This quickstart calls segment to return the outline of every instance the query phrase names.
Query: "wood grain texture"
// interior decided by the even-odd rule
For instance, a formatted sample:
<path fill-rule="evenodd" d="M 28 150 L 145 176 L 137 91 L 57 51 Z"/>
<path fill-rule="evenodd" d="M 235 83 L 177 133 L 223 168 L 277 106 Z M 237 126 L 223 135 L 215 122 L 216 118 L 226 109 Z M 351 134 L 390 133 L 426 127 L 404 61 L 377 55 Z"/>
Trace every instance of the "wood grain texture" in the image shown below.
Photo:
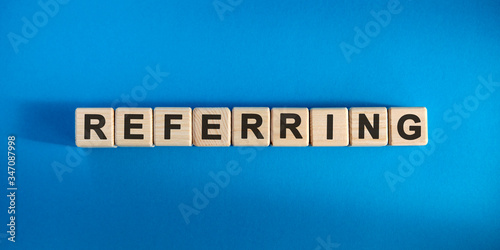
<path fill-rule="evenodd" d="M 270 113 L 270 109 L 266 107 L 235 107 L 232 111 L 232 144 L 235 146 L 270 146 L 270 126 L 271 122 Z M 263 138 L 261 139 L 257 138 L 256 134 L 251 130 L 247 128 L 247 138 L 242 138 L 242 114 L 251 115 L 259 115 L 262 119 L 262 124 L 257 128 Z M 257 122 L 256 119 L 248 119 L 248 124 L 254 124 Z"/>
<path fill-rule="evenodd" d="M 310 134 L 311 146 L 347 146 L 349 143 L 348 111 L 347 108 L 311 108 L 310 111 Z M 328 118 L 330 116 L 332 117 L 331 124 L 331 130 L 330 132 L 331 138 L 329 138 L 328 134 Z"/>
<path fill-rule="evenodd" d="M 273 146 L 309 146 L 309 108 L 273 108 L 271 111 L 271 141 Z M 281 138 L 281 130 L 284 126 L 281 126 L 281 114 L 290 115 L 298 115 L 300 118 L 300 123 L 296 128 L 299 134 L 303 138 L 298 138 L 294 135 L 290 129 L 284 128 L 284 134 L 285 138 Z M 296 121 L 292 118 L 286 118 L 283 122 L 287 124 L 293 123 Z"/>
<path fill-rule="evenodd" d="M 356 108 L 351 108 L 349 111 L 350 137 L 350 144 L 353 146 L 383 146 L 387 145 L 388 141 L 388 128 L 387 109 L 384 107 L 360 107 Z M 366 127 L 364 129 L 364 138 L 360 138 L 360 133 L 359 129 L 360 125 L 360 119 L 359 121 L 360 114 L 364 114 L 369 122 L 370 122 L 371 126 L 375 126 L 374 121 L 374 115 L 378 114 L 379 118 L 378 140 L 377 138 L 373 138 Z"/>
<path fill-rule="evenodd" d="M 160 107 L 154 109 L 154 142 L 155 146 L 192 146 L 192 111 L 190 107 L 184 108 L 164 108 Z M 173 126 L 180 126 L 180 128 L 171 128 L 169 134 L 168 139 L 165 138 L 165 115 L 174 115 L 176 119 L 170 119 L 169 125 L 170 123 Z M 180 115 L 182 119 L 177 119 Z"/>
<path fill-rule="evenodd" d="M 115 144 L 114 139 L 114 110 L 111 108 L 77 108 L 75 111 L 75 142 L 78 147 L 114 147 Z M 106 139 L 100 139 L 96 132 L 94 130 L 90 130 L 90 139 L 84 139 L 84 133 L 85 115 L 88 114 L 95 114 L 104 116 L 105 121 L 104 125 L 101 129 Z M 92 125 L 98 124 L 98 120 L 91 120 Z"/>
<path fill-rule="evenodd" d="M 220 107 L 218 108 L 195 108 L 193 111 L 193 145 L 203 147 L 212 146 L 217 146 L 226 147 L 231 145 L 231 113 L 228 107 Z M 219 128 L 208 128 L 213 125 L 203 126 L 203 119 L 205 119 L 208 124 L 215 124 Z M 203 138 L 203 131 L 201 130 L 205 130 L 207 135 L 211 137 L 215 136 L 220 138 Z M 220 119 L 211 119 L 210 115 L 218 115 Z"/>
<path fill-rule="evenodd" d="M 389 144 L 396 146 L 408 146 L 427 145 L 428 141 L 427 109 L 424 107 L 398 107 L 394 108 L 389 108 Z M 398 131 L 398 124 L 401 118 L 406 115 L 410 115 L 404 119 L 400 121 L 403 129 L 403 135 L 408 135 L 411 137 L 416 137 L 420 131 L 420 136 L 417 138 L 405 139 Z M 417 117 L 416 121 L 412 120 Z"/>
<path fill-rule="evenodd" d="M 115 111 L 115 144 L 118 146 L 147 147 L 153 147 L 153 116 L 151 108 L 117 108 Z M 143 115 L 143 119 L 131 119 L 129 124 L 140 124 L 142 128 L 130 128 L 130 134 L 135 135 L 142 135 L 142 139 L 125 139 L 125 115 Z"/>

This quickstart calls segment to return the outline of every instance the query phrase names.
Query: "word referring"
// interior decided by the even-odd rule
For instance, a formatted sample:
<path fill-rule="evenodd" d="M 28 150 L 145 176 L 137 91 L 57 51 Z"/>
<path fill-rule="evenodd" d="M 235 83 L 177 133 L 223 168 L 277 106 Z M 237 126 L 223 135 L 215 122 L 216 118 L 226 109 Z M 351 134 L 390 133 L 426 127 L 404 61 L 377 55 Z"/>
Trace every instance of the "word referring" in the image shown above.
<path fill-rule="evenodd" d="M 427 111 L 425 107 L 393 107 L 388 109 L 383 107 L 330 108 L 282 108 L 252 107 L 236 107 L 231 110 L 227 107 L 215 108 L 159 108 L 145 108 L 77 108 L 75 113 L 76 145 L 80 147 L 105 147 L 126 146 L 137 147 L 170 146 L 245 146 L 347 146 L 426 145 L 428 140 L 427 130 Z"/>

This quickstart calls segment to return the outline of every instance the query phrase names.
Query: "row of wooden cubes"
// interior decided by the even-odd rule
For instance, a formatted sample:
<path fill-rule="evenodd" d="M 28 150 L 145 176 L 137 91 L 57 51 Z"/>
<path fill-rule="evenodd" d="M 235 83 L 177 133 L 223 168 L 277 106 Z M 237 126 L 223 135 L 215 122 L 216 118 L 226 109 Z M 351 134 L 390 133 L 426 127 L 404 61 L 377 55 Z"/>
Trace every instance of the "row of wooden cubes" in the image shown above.
<path fill-rule="evenodd" d="M 103 147 L 126 146 L 144 147 L 159 146 L 229 146 L 267 146 L 271 145 L 276 146 L 366 146 L 405 145 L 426 145 L 428 140 L 427 125 L 427 111 L 425 107 L 399 107 L 395 108 L 375 107 L 364 108 L 360 107 L 350 108 L 276 108 L 270 109 L 266 107 L 238 107 L 231 109 L 223 107 L 219 108 L 157 108 L 148 108 L 76 108 L 76 145 L 80 147 Z"/>

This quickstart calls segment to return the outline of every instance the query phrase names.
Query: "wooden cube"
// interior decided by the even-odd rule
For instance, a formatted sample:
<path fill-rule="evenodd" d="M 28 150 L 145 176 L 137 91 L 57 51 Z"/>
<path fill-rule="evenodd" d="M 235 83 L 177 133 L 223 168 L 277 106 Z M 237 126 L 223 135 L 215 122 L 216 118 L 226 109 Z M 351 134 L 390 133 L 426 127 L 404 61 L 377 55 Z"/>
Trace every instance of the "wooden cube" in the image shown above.
<path fill-rule="evenodd" d="M 151 108 L 117 108 L 115 112 L 115 142 L 117 146 L 151 147 L 153 146 L 153 117 Z"/>
<path fill-rule="evenodd" d="M 384 107 L 376 107 L 370 108 L 361 107 L 357 108 L 351 108 L 349 111 L 350 135 L 350 142 L 352 146 L 383 146 L 387 145 L 388 139 L 388 128 L 387 109 Z"/>
<path fill-rule="evenodd" d="M 195 146 L 230 146 L 231 142 L 231 113 L 229 109 L 225 107 L 220 108 L 195 108 L 193 111 L 193 142 Z"/>
<path fill-rule="evenodd" d="M 398 107 L 389 109 L 389 144 L 399 146 L 426 145 L 428 141 L 427 111 L 425 107 Z"/>
<path fill-rule="evenodd" d="M 270 142 L 270 110 L 266 107 L 249 108 L 239 107 L 235 107 L 232 111 L 232 144 L 235 146 L 269 146 Z"/>
<path fill-rule="evenodd" d="M 154 108 L 154 142 L 155 146 L 192 146 L 192 109 L 188 107 L 186 108 Z"/>
<path fill-rule="evenodd" d="M 314 108 L 310 110 L 310 137 L 312 146 L 347 146 L 349 143 L 348 108 Z"/>
<path fill-rule="evenodd" d="M 113 108 L 77 108 L 75 112 L 75 142 L 78 147 L 114 147 L 114 112 Z"/>
<path fill-rule="evenodd" d="M 273 146 L 309 146 L 309 112 L 308 108 L 273 108 L 271 112 L 271 141 Z"/>

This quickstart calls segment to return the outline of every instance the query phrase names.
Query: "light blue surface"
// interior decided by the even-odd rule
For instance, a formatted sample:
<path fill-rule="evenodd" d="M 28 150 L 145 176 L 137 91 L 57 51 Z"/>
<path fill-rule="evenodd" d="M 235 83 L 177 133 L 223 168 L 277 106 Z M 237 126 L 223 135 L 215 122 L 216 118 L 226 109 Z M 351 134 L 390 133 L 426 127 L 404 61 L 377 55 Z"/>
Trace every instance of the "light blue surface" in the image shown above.
<path fill-rule="evenodd" d="M 10 32 L 22 36 L 23 17 L 32 20 L 43 9 L 34 1 L 7 1 L 0 2 L 1 98 L 1 151 L 7 151 L 7 135 L 16 135 L 17 171 L 16 244 L 7 240 L 7 168 L 0 172 L 1 199 L 0 210 L 0 249 L 41 249 L 329 249 L 498 249 L 500 244 L 500 159 L 498 147 L 500 119 L 500 86 L 484 87 L 484 82 L 500 82 L 500 4 L 496 1 L 402 1 L 386 26 L 347 60 L 340 47 L 342 42 L 354 45 L 355 28 L 373 24 L 372 11 L 386 10 L 388 1 L 231 1 L 221 0 L 229 10 L 219 16 L 212 1 L 71 1 L 60 8 L 27 42 L 13 46 L 9 40 Z M 147 107 L 258 106 L 271 107 L 292 106 L 296 107 L 425 106 L 428 110 L 430 144 L 426 147 L 332 148 L 223 148 L 171 147 L 96 149 L 81 152 L 74 144 L 74 110 L 78 107 L 108 107 L 114 105 Z M 228 164 L 242 170 L 195 215 L 191 215 L 187 224 L 178 207 L 182 204 L 193 206 L 194 189 L 201 190 L 213 181 L 209 173 L 225 170 Z M 141 87 L 149 68 L 159 68 L 158 84 Z M 57 174 L 53 166 L 64 166 L 72 171 Z M 403 161 L 413 165 L 399 168 Z"/>

